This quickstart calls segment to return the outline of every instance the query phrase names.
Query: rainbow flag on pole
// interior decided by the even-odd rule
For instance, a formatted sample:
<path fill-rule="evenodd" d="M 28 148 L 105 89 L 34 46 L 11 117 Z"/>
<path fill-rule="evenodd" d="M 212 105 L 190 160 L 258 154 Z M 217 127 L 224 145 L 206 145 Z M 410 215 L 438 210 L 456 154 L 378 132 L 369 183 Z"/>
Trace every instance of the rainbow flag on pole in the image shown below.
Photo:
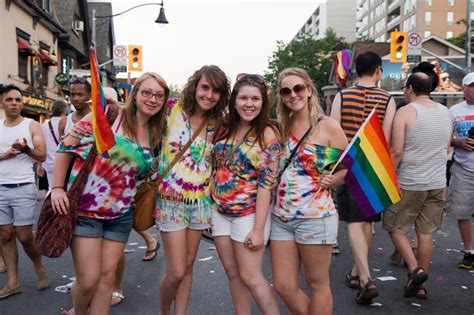
<path fill-rule="evenodd" d="M 401 198 L 401 193 L 392 159 L 379 118 L 374 108 L 356 134 L 347 148 L 341 155 L 339 161 L 346 167 L 348 171 L 345 179 L 347 188 L 352 194 L 355 201 L 361 210 L 365 217 L 369 217 L 381 212 L 391 205 L 397 203 Z"/>
<path fill-rule="evenodd" d="M 100 83 L 97 59 L 94 47 L 91 45 L 90 52 L 91 80 L 91 89 L 92 111 L 93 131 L 96 142 L 97 152 L 104 157 L 108 157 L 107 150 L 108 150 L 115 145 L 115 139 L 110 125 L 105 114 L 106 104 L 103 90 Z"/>

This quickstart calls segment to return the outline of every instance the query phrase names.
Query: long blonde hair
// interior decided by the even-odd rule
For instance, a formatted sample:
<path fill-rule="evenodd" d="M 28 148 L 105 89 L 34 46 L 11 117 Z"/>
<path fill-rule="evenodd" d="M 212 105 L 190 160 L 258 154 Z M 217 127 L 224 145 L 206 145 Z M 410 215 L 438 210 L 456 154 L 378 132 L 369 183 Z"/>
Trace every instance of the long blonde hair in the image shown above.
<path fill-rule="evenodd" d="M 279 75 L 278 80 L 278 85 L 280 88 L 283 79 L 288 76 L 296 76 L 302 79 L 306 87 L 311 93 L 311 97 L 309 97 L 308 102 L 309 117 L 311 125 L 315 126 L 319 119 L 324 116 L 323 111 L 319 104 L 317 91 L 315 86 L 313 82 L 309 76 L 306 71 L 300 68 L 287 68 L 282 71 Z M 278 94 L 277 115 L 279 121 L 281 125 L 283 141 L 287 142 L 290 131 L 290 126 L 292 115 L 291 111 L 284 103 L 282 98 L 280 94 Z"/>
<path fill-rule="evenodd" d="M 155 79 L 160 86 L 165 90 L 165 97 L 163 105 L 159 112 L 149 119 L 147 125 L 150 126 L 150 141 L 153 148 L 158 145 L 165 125 L 165 116 L 167 103 L 170 92 L 169 88 L 164 79 L 156 73 L 152 72 L 146 72 L 137 79 L 133 88 L 125 104 L 125 108 L 122 112 L 124 118 L 122 127 L 124 134 L 138 142 L 136 116 L 136 97 L 142 83 L 149 78 Z"/>

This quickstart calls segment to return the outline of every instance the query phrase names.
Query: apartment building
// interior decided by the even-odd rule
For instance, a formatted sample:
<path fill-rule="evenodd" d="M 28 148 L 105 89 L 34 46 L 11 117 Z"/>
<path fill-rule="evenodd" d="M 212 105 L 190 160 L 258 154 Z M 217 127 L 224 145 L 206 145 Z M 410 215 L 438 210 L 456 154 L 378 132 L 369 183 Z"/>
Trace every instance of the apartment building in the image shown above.
<path fill-rule="evenodd" d="M 456 22 L 466 18 L 467 6 L 467 1 L 474 3 L 474 0 L 358 0 L 357 3 L 357 37 L 374 39 L 377 42 L 386 42 L 390 37 L 390 32 L 395 31 L 413 31 L 422 33 L 423 37 L 426 38 L 432 34 L 440 37 L 446 39 L 459 35 L 465 31 L 465 24 L 456 24 Z M 474 6 L 471 10 L 471 18 L 473 16 Z"/>
<path fill-rule="evenodd" d="M 345 38 L 348 43 L 356 40 L 356 1 L 352 0 L 327 0 L 326 2 L 319 4 L 313 13 L 301 28 L 296 35 L 296 37 L 302 33 L 308 33 L 316 39 L 324 37 L 327 29 L 332 28 L 337 34 L 337 35 Z"/>

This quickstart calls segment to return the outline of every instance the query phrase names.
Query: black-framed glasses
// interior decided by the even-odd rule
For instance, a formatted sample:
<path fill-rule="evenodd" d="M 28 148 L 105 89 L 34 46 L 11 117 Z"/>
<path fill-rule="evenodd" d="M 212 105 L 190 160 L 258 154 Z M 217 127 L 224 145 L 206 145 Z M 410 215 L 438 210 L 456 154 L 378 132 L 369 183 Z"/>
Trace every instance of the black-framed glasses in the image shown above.
<path fill-rule="evenodd" d="M 163 93 L 153 93 L 152 91 L 148 90 L 141 90 L 140 93 L 143 97 L 148 98 L 156 97 L 154 98 L 159 101 L 164 100 L 165 96 L 165 94 Z"/>
<path fill-rule="evenodd" d="M 258 74 L 255 74 L 239 73 L 236 78 L 236 82 L 238 82 L 242 80 L 251 80 L 256 82 L 260 84 L 265 84 L 264 77 Z"/>
<path fill-rule="evenodd" d="M 306 86 L 303 84 L 296 84 L 293 88 L 285 87 L 280 89 L 279 92 L 281 96 L 287 96 L 291 95 L 292 91 L 296 94 L 297 94 L 306 90 Z"/>
<path fill-rule="evenodd" d="M 87 83 L 87 79 L 84 77 L 82 77 L 74 76 L 70 78 L 69 83 L 70 84 L 74 84 L 78 83 L 83 84 Z"/>

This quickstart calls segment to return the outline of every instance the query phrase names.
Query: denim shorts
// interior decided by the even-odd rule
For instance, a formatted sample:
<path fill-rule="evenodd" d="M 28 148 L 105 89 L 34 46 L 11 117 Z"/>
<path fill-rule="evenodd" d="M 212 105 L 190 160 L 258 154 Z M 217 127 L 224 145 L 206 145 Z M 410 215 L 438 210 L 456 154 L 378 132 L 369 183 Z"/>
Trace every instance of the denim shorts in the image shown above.
<path fill-rule="evenodd" d="M 337 242 L 338 226 L 338 215 L 336 214 L 323 218 L 299 218 L 291 219 L 287 221 L 277 216 L 272 215 L 272 223 L 270 239 L 276 241 L 293 241 L 299 244 L 315 245 L 336 244 Z"/>
<path fill-rule="evenodd" d="M 0 185 L 0 225 L 12 224 L 14 226 L 24 226 L 33 225 L 35 221 L 34 215 L 37 203 L 37 193 L 35 184 L 30 183 L 18 187 L 10 188 Z"/>
<path fill-rule="evenodd" d="M 156 202 L 157 206 L 155 213 L 156 223 L 157 228 L 162 232 L 174 232 L 189 228 L 193 230 L 204 230 L 210 227 L 213 205 L 210 203 L 192 203 L 188 204 L 183 202 L 174 201 L 163 199 L 159 195 Z"/>
<path fill-rule="evenodd" d="M 96 238 L 101 238 L 116 242 L 123 243 L 127 243 L 133 224 L 133 210 L 129 210 L 118 218 L 107 220 L 109 219 L 99 219 L 82 216 L 78 216 L 76 220 L 76 224 L 74 232 L 74 235 L 78 236 Z"/>

